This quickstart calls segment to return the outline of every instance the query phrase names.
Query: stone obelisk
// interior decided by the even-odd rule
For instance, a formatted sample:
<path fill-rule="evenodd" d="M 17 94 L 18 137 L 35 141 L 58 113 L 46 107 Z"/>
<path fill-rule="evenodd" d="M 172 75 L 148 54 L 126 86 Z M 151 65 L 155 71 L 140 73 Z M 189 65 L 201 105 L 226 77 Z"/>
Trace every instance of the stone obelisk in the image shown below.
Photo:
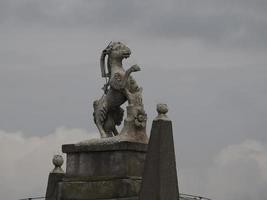
<path fill-rule="evenodd" d="M 140 200 L 175 200 L 179 199 L 179 194 L 177 174 L 175 156 L 175 152 L 173 139 L 172 122 L 167 118 L 166 114 L 168 111 L 167 104 L 157 104 L 158 117 L 153 121 L 150 137 L 146 159 L 144 168 L 142 184 L 140 194 Z"/>

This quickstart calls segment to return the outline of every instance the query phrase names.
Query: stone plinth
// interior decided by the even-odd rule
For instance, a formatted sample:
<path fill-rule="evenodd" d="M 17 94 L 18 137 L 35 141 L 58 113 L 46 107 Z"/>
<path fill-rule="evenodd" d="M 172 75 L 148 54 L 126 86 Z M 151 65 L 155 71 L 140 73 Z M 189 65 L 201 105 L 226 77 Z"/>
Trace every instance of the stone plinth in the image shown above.
<path fill-rule="evenodd" d="M 127 117 L 124 121 L 124 126 L 118 137 L 125 140 L 142 143 L 148 144 L 148 138 L 146 134 L 146 128 L 147 116 L 144 110 L 143 106 L 137 106 L 129 105 L 125 108 L 127 108 Z"/>
<path fill-rule="evenodd" d="M 132 200 L 137 199 L 140 191 L 143 170 L 147 146 L 146 144 L 123 141 L 118 141 L 106 138 L 108 139 L 99 139 L 91 140 L 76 144 L 67 144 L 62 146 L 62 151 L 67 154 L 66 171 L 63 181 L 59 183 L 59 199 L 63 200 L 80 200 L 103 199 L 127 199 Z"/>

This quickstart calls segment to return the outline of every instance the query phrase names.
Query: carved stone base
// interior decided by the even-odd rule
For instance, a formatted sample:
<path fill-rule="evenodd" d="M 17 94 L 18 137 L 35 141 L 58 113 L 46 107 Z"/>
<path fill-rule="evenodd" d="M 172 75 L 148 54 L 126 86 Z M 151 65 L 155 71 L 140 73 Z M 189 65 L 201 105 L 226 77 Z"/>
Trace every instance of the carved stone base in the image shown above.
<path fill-rule="evenodd" d="M 136 142 L 148 144 L 148 138 L 146 134 L 146 114 L 144 110 L 143 106 L 135 106 L 129 105 L 125 108 L 127 108 L 127 117 L 124 121 L 124 126 L 120 134 L 117 136 L 121 138 L 121 139 Z"/>
<path fill-rule="evenodd" d="M 62 146 L 62 151 L 67 154 L 66 173 L 62 181 L 58 185 L 58 200 L 83 200 L 108 199 L 133 200 L 137 199 L 140 191 L 143 170 L 147 146 L 146 144 L 123 141 L 100 140 L 97 139 L 77 144 L 68 144 Z"/>

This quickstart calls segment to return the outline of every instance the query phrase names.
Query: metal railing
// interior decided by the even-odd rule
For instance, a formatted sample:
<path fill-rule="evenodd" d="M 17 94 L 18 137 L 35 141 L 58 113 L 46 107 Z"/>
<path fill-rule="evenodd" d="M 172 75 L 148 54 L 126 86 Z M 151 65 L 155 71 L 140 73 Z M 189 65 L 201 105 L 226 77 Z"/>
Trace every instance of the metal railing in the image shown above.
<path fill-rule="evenodd" d="M 20 200 L 28 200 L 41 199 L 45 199 L 47 197 L 31 197 L 27 198 L 19 199 Z"/>
<path fill-rule="evenodd" d="M 212 200 L 210 199 L 205 197 L 193 195 L 180 193 L 180 200 Z"/>
<path fill-rule="evenodd" d="M 205 197 L 194 195 L 180 193 L 180 200 L 212 200 L 210 199 Z M 18 200 L 31 200 L 40 199 L 44 199 L 47 197 L 41 196 L 37 197 L 32 197 L 20 199 Z"/>

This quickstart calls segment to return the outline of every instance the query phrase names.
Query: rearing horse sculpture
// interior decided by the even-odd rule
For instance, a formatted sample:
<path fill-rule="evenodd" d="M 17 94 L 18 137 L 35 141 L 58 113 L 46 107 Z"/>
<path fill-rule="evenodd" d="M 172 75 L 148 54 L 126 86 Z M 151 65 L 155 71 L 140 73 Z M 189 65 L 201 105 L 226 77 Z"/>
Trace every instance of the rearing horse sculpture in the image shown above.
<path fill-rule="evenodd" d="M 122 60 L 127 58 L 130 56 L 131 52 L 129 48 L 120 42 L 111 42 L 103 51 L 100 60 L 100 65 L 101 69 L 102 77 L 105 77 L 107 81 L 103 88 L 104 92 L 103 96 L 98 100 L 94 101 L 94 121 L 99 131 L 102 138 L 114 136 L 119 135 L 115 125 L 120 125 L 123 119 L 123 115 L 124 111 L 120 106 L 128 100 L 128 96 L 127 93 L 129 89 L 130 82 L 136 81 L 132 78 L 133 77 L 129 78 L 132 72 L 140 71 L 140 66 L 136 65 L 131 66 L 128 70 L 125 71 L 122 64 Z M 108 56 L 107 63 L 107 68 L 105 65 L 105 57 Z"/>

